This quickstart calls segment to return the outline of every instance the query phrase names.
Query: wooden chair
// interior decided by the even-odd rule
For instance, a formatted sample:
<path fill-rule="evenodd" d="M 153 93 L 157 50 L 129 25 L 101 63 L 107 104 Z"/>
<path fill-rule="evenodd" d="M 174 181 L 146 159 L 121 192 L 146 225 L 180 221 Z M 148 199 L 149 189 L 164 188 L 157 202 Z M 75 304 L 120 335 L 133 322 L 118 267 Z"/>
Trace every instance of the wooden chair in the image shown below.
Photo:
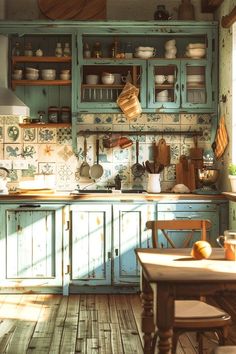
<path fill-rule="evenodd" d="M 174 331 L 172 347 L 172 353 L 176 353 L 177 344 L 180 334 L 187 332 L 197 332 L 198 352 L 202 354 L 203 352 L 202 334 L 209 331 L 213 331 L 216 335 L 220 345 L 224 345 L 228 335 L 228 327 L 231 322 L 231 318 L 229 314 L 216 307 L 199 300 L 175 300 L 175 312 Z M 176 248 L 176 245 L 170 235 L 170 231 L 183 231 L 182 236 L 179 232 L 175 238 L 182 237 L 182 247 L 190 247 L 191 243 L 194 239 L 194 232 L 199 231 L 201 236 L 197 239 L 207 240 L 207 232 L 211 227 L 211 222 L 208 220 L 188 220 L 162 220 L 148 221 L 146 224 L 146 228 L 152 230 L 152 247 L 157 249 L 160 245 L 158 231 L 162 233 L 167 242 L 171 247 Z M 156 342 L 158 335 L 158 330 L 154 336 L 153 345 L 153 352 L 154 354 Z"/>

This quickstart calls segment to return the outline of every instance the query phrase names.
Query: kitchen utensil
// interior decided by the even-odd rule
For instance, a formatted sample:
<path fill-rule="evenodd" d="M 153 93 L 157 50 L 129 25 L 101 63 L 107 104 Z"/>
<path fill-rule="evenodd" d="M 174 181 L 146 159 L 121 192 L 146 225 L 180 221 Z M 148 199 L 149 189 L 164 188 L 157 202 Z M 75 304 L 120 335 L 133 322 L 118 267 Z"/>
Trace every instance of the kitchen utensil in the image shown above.
<path fill-rule="evenodd" d="M 158 143 L 156 147 L 156 153 L 154 154 L 155 158 L 154 162 L 158 162 L 161 164 L 165 166 L 168 166 L 170 163 L 170 146 L 166 144 L 166 142 L 164 138 L 161 138 Z M 155 148 L 154 149 L 155 151 Z"/>
<path fill-rule="evenodd" d="M 96 163 L 91 166 L 90 170 L 90 174 L 91 178 L 95 180 L 100 178 L 103 174 L 103 169 L 102 165 L 99 164 L 99 140 L 97 137 L 96 142 Z"/>
<path fill-rule="evenodd" d="M 81 165 L 80 168 L 80 176 L 83 177 L 89 177 L 90 175 L 90 167 L 87 161 L 87 140 L 85 136 L 84 138 L 84 149 L 83 154 L 84 160 Z"/>
<path fill-rule="evenodd" d="M 131 170 L 132 174 L 136 177 L 140 177 L 141 176 L 145 173 L 145 169 L 143 165 L 139 163 L 138 157 L 139 155 L 139 142 L 140 141 L 136 140 L 136 163 L 131 166 Z"/>
<path fill-rule="evenodd" d="M 145 165 L 147 172 L 151 174 L 152 173 L 154 173 L 154 164 L 151 162 L 147 160 L 145 163 Z"/>
<path fill-rule="evenodd" d="M 195 175 L 194 166 L 191 162 L 189 163 L 186 156 L 185 155 L 181 155 L 180 157 L 180 161 L 177 165 L 176 163 L 176 184 L 183 184 L 186 186 L 192 191 L 196 188 Z"/>

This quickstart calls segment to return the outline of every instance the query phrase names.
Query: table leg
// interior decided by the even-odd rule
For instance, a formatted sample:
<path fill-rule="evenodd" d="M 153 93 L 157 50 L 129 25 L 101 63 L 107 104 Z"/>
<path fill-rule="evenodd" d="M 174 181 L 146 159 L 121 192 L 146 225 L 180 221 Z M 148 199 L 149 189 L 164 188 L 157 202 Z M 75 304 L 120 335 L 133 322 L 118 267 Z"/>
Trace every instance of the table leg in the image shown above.
<path fill-rule="evenodd" d="M 171 352 L 173 332 L 174 314 L 174 299 L 169 290 L 170 290 L 168 285 L 160 284 L 159 282 L 158 287 L 154 293 L 154 305 L 156 313 L 154 314 L 155 316 L 158 329 L 158 334 L 159 340 L 158 344 L 159 354 L 170 354 Z"/>
<path fill-rule="evenodd" d="M 141 294 L 142 306 L 143 310 L 141 316 L 141 328 L 143 333 L 144 333 L 143 337 L 144 347 L 144 354 L 152 354 L 152 344 L 153 334 L 155 330 L 155 328 L 153 320 L 153 296 L 152 291 L 147 281 L 146 281 L 144 276 L 142 276 L 141 281 L 141 288 L 142 292 Z"/>

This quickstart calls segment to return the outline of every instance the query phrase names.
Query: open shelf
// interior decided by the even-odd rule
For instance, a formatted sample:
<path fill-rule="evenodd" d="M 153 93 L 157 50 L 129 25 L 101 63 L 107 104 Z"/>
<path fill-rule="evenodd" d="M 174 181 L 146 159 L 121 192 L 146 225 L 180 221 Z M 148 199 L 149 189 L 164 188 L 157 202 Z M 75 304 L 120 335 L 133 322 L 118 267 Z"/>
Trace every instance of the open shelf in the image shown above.
<path fill-rule="evenodd" d="M 46 56 L 40 56 L 42 57 L 36 56 L 13 56 L 12 59 L 13 64 L 21 62 L 22 64 L 23 62 L 30 63 L 42 63 L 47 62 L 64 63 L 70 63 L 72 59 L 71 60 L 71 56 L 65 57 Z"/>
<path fill-rule="evenodd" d="M 72 81 L 70 80 L 13 80 L 11 81 L 13 90 L 15 87 L 16 86 L 67 86 L 71 85 Z"/>

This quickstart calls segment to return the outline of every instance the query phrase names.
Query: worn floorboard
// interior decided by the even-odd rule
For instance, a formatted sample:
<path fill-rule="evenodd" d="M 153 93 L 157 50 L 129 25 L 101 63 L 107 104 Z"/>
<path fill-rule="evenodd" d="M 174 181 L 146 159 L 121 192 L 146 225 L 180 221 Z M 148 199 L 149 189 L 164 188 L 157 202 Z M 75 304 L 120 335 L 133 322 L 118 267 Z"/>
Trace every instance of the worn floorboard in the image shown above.
<path fill-rule="evenodd" d="M 0 295 L 0 354 L 127 354 L 142 354 L 142 336 L 140 323 L 141 315 L 141 304 L 139 295 L 72 295 L 65 297 L 58 295 L 5 295 Z M 228 344 L 236 344 L 236 297 L 217 297 L 208 299 L 213 305 L 219 305 L 231 314 L 233 322 L 229 332 Z M 180 336 L 177 354 L 197 354 L 197 349 L 194 334 L 187 333 Z M 204 354 L 210 354 L 216 345 L 206 337 L 204 341 Z"/>

